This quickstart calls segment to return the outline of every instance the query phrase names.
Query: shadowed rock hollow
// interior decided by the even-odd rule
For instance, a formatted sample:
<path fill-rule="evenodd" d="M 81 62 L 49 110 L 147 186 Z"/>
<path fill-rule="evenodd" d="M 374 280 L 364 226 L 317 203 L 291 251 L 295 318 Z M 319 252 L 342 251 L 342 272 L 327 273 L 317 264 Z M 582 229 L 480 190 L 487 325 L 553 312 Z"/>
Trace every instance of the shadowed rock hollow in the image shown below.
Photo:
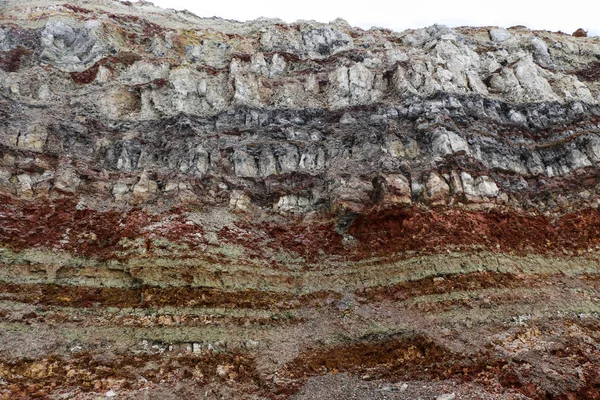
<path fill-rule="evenodd" d="M 328 24 L 264 19 L 242 23 L 158 8 L 147 2 L 8 0 L 0 3 L 0 370 L 0 398 L 95 398 L 99 395 L 129 398 L 338 398 L 433 398 L 454 393 L 459 398 L 598 398 L 598 250 L 600 243 L 600 38 L 515 28 L 431 27 L 401 32 L 375 28 L 365 31 L 338 19 Z"/>

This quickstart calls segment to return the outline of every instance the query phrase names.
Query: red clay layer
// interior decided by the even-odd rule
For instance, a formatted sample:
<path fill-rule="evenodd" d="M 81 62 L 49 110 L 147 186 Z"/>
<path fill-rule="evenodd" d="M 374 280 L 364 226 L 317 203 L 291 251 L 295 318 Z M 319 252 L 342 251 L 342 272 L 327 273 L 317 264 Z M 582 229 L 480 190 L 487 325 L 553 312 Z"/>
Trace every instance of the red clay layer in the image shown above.
<path fill-rule="evenodd" d="M 83 352 L 68 360 L 52 355 L 42 360 L 21 360 L 5 362 L 0 361 L 0 370 L 7 383 L 0 390 L 0 399 L 28 399 L 37 398 L 46 399 L 58 389 L 72 388 L 85 392 L 105 392 L 118 386 L 122 389 L 136 389 L 140 384 L 140 369 L 146 382 L 158 383 L 162 382 L 191 381 L 199 388 L 212 381 L 234 381 L 244 384 L 251 389 L 258 392 L 263 384 L 261 378 L 257 372 L 252 358 L 241 354 L 223 354 L 213 353 L 201 356 L 186 355 L 175 357 L 164 357 L 159 354 L 147 355 L 120 354 L 109 357 Z M 227 365 L 226 374 L 219 376 L 216 371 L 219 365 Z"/>
<path fill-rule="evenodd" d="M 282 218 L 280 222 L 265 222 L 240 219 L 235 226 L 223 228 L 218 235 L 221 243 L 242 244 L 252 257 L 266 257 L 265 248 L 294 250 L 310 262 L 327 255 L 347 260 L 356 260 L 405 252 L 434 253 L 451 248 L 475 246 L 479 249 L 524 254 L 571 254 L 600 244 L 600 210 L 588 209 L 553 219 L 542 215 L 526 215 L 505 211 L 470 211 L 454 209 L 442 209 L 424 210 L 409 208 L 357 216 L 346 232 L 355 239 L 350 246 L 343 244 L 343 236 L 335 230 L 336 221 L 332 218 L 313 220 Z M 152 239 L 164 238 L 174 243 L 187 245 L 190 251 L 211 245 L 206 241 L 203 226 L 186 223 L 185 209 L 174 209 L 170 214 L 152 214 L 137 208 L 129 212 L 111 211 L 77 210 L 74 199 L 66 199 L 22 201 L 8 196 L 0 196 L 0 213 L 2 220 L 0 227 L 0 243 L 15 250 L 32 249 L 62 249 L 81 256 L 103 259 L 119 259 L 118 252 L 125 250 L 119 242 L 123 239 L 144 239 L 146 255 L 152 257 L 155 244 Z M 177 257 L 186 257 L 185 252 L 178 251 Z"/>

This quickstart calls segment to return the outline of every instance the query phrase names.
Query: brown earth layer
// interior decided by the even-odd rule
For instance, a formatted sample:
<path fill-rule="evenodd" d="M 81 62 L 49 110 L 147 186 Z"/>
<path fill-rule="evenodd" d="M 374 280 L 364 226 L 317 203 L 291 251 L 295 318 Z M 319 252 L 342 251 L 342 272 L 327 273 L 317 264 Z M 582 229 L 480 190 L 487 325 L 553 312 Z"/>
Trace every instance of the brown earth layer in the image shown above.
<path fill-rule="evenodd" d="M 353 216 L 345 232 L 353 238 L 350 246 L 346 245 L 336 226 L 340 223 L 334 219 L 262 221 L 242 220 L 235 223 L 235 227 L 223 227 L 217 234 L 222 243 L 242 245 L 251 256 L 265 257 L 265 248 L 292 250 L 309 261 L 316 261 L 321 254 L 352 260 L 410 252 L 425 254 L 443 251 L 448 247 L 455 248 L 476 246 L 481 249 L 498 250 L 520 254 L 572 254 L 597 246 L 600 242 L 600 210 L 591 208 L 560 216 L 532 215 L 506 210 L 493 210 L 481 211 L 450 209 L 421 210 L 417 207 Z M 205 240 L 203 226 L 187 220 L 188 209 L 177 209 L 165 214 L 150 214 L 140 209 L 125 212 L 111 211 L 77 210 L 74 201 L 66 199 L 23 201 L 1 195 L 0 206 L 2 221 L 0 228 L 0 243 L 14 250 L 33 249 L 62 249 L 78 255 L 100 259 L 124 259 L 116 253 L 127 249 L 120 244 L 121 239 L 145 240 L 147 255 L 151 257 L 154 250 L 152 239 L 163 238 L 178 244 L 183 244 L 191 251 L 210 244 Z M 165 224 L 159 229 L 149 229 L 160 222 Z"/>

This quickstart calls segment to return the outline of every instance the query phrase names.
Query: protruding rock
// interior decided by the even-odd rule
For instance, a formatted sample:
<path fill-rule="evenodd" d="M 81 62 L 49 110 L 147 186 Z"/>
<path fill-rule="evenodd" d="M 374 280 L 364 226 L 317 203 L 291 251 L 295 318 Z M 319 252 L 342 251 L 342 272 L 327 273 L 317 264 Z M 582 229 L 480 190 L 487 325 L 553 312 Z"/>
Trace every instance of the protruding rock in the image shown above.
<path fill-rule="evenodd" d="M 136 201 L 145 201 L 149 199 L 153 195 L 157 192 L 158 186 L 156 182 L 150 178 L 148 173 L 145 170 L 141 175 L 139 181 L 134 185 L 133 190 L 133 196 Z"/>
<path fill-rule="evenodd" d="M 257 164 L 255 158 L 243 150 L 239 149 L 234 152 L 233 156 L 233 160 L 235 171 L 236 176 L 244 178 L 255 178 L 259 177 L 259 172 Z"/>
<path fill-rule="evenodd" d="M 231 194 L 230 200 L 229 204 L 231 209 L 236 211 L 247 212 L 250 210 L 251 202 L 250 197 L 245 193 L 241 191 L 237 190 L 233 190 Z"/>
<path fill-rule="evenodd" d="M 448 198 L 450 193 L 450 187 L 442 177 L 436 172 L 432 172 L 429 176 L 425 186 L 426 190 L 425 195 L 427 202 L 434 206 L 446 204 Z"/>
<path fill-rule="evenodd" d="M 511 38 L 512 36 L 510 32 L 509 32 L 504 28 L 491 28 L 489 32 L 491 40 L 495 42 L 503 42 Z"/>
<path fill-rule="evenodd" d="M 277 157 L 282 173 L 288 173 L 293 172 L 297 170 L 300 158 L 297 147 L 289 144 L 282 145 L 283 153 Z"/>
<path fill-rule="evenodd" d="M 276 77 L 280 76 L 284 74 L 287 66 L 287 64 L 285 60 L 282 56 L 277 53 L 273 55 L 269 72 L 269 77 L 273 78 Z"/>
<path fill-rule="evenodd" d="M 76 171 L 72 167 L 68 166 L 64 166 L 59 168 L 56 174 L 55 183 L 55 188 L 64 192 L 68 192 L 73 193 L 80 186 L 81 180 L 78 175 Z"/>
<path fill-rule="evenodd" d="M 17 195 L 22 197 L 26 199 L 32 199 L 34 194 L 33 187 L 33 181 L 31 175 L 24 173 L 17 175 L 16 179 L 17 187 Z"/>
<path fill-rule="evenodd" d="M 259 172 L 262 177 L 267 177 L 272 175 L 277 174 L 277 163 L 275 158 L 273 154 L 269 148 L 265 148 L 260 152 L 259 163 Z"/>
<path fill-rule="evenodd" d="M 409 181 L 403 174 L 390 174 L 384 176 L 385 182 L 385 192 L 382 200 L 383 200 L 384 205 L 391 204 L 389 205 L 406 206 L 412 204 L 411 195 L 411 189 Z"/>
<path fill-rule="evenodd" d="M 46 62 L 54 65 L 69 72 L 85 70 L 106 53 L 105 43 L 96 37 L 95 30 L 100 26 L 100 22 L 96 20 L 88 20 L 85 24 L 81 24 L 72 20 L 53 20 L 46 23 L 41 35 L 41 41 L 43 48 L 40 58 Z"/>
<path fill-rule="evenodd" d="M 489 201 L 490 198 L 494 198 L 499 195 L 499 190 L 495 182 L 489 176 L 480 176 L 473 178 L 468 172 L 462 172 L 461 175 L 462 184 L 467 201 L 474 202 Z"/>
<path fill-rule="evenodd" d="M 113 187 L 112 189 L 112 193 L 116 201 L 120 201 L 124 199 L 124 198 L 129 192 L 129 186 L 126 184 L 121 182 L 117 182 Z"/>
<path fill-rule="evenodd" d="M 209 168 L 209 154 L 202 146 L 198 146 L 196 149 L 196 168 L 200 176 L 205 176 Z"/>
<path fill-rule="evenodd" d="M 340 124 L 351 124 L 356 122 L 356 118 L 355 120 L 349 113 L 345 113 L 340 119 Z"/>
<path fill-rule="evenodd" d="M 33 124 L 35 125 L 28 126 L 24 132 L 19 133 L 17 144 L 16 142 L 17 147 L 22 148 L 28 150 L 38 151 L 42 151 L 47 139 L 48 134 L 47 127 L 43 124 Z"/>
<path fill-rule="evenodd" d="M 466 154 L 470 154 L 470 149 L 467 141 L 455 133 L 442 128 L 438 129 L 432 133 L 432 151 L 435 156 L 444 156 L 461 152 L 465 152 Z"/>
<path fill-rule="evenodd" d="M 317 27 L 307 26 L 303 29 L 302 38 L 306 50 L 311 54 L 315 56 L 325 57 L 338 52 L 351 49 L 353 46 L 353 41 L 351 37 L 343 32 L 332 27 Z"/>
<path fill-rule="evenodd" d="M 361 212 L 370 202 L 371 196 L 374 188 L 372 182 L 356 177 L 351 177 L 347 179 L 341 179 L 333 184 L 331 190 L 332 192 L 334 211 Z"/>
<path fill-rule="evenodd" d="M 519 61 L 515 67 L 515 75 L 520 85 L 525 91 L 526 98 L 532 101 L 553 101 L 557 99 L 556 95 L 553 91 L 547 79 L 543 75 L 540 67 L 535 64 L 530 56 Z"/>
<path fill-rule="evenodd" d="M 462 194 L 464 191 L 460 175 L 458 172 L 454 170 L 450 172 L 449 180 L 449 184 L 451 191 L 452 195 Z"/>
<path fill-rule="evenodd" d="M 288 195 L 280 198 L 277 203 L 274 207 L 275 210 L 282 212 L 303 212 L 307 211 L 310 207 L 311 203 L 310 199 L 294 195 Z"/>

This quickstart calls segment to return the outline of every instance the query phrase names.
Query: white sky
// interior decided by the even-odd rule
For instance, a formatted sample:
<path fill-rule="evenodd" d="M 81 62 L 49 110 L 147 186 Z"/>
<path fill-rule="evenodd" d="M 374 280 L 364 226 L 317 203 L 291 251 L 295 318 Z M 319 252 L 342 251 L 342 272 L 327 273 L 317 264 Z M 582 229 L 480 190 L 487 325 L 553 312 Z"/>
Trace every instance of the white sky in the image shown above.
<path fill-rule="evenodd" d="M 328 22 L 340 17 L 346 20 L 352 25 L 367 29 L 373 26 L 385 27 L 398 31 L 410 28 L 426 27 L 437 23 L 449 26 L 499 26 L 508 27 L 516 25 L 524 25 L 532 29 L 559 30 L 570 34 L 579 28 L 585 28 L 590 36 L 600 36 L 600 0 L 456 0 L 359 0 L 236 0 L 151 0 L 155 5 L 165 8 L 186 9 L 202 17 L 210 17 L 215 16 L 243 21 L 255 19 L 259 17 L 272 17 L 291 22 L 301 19 Z"/>

